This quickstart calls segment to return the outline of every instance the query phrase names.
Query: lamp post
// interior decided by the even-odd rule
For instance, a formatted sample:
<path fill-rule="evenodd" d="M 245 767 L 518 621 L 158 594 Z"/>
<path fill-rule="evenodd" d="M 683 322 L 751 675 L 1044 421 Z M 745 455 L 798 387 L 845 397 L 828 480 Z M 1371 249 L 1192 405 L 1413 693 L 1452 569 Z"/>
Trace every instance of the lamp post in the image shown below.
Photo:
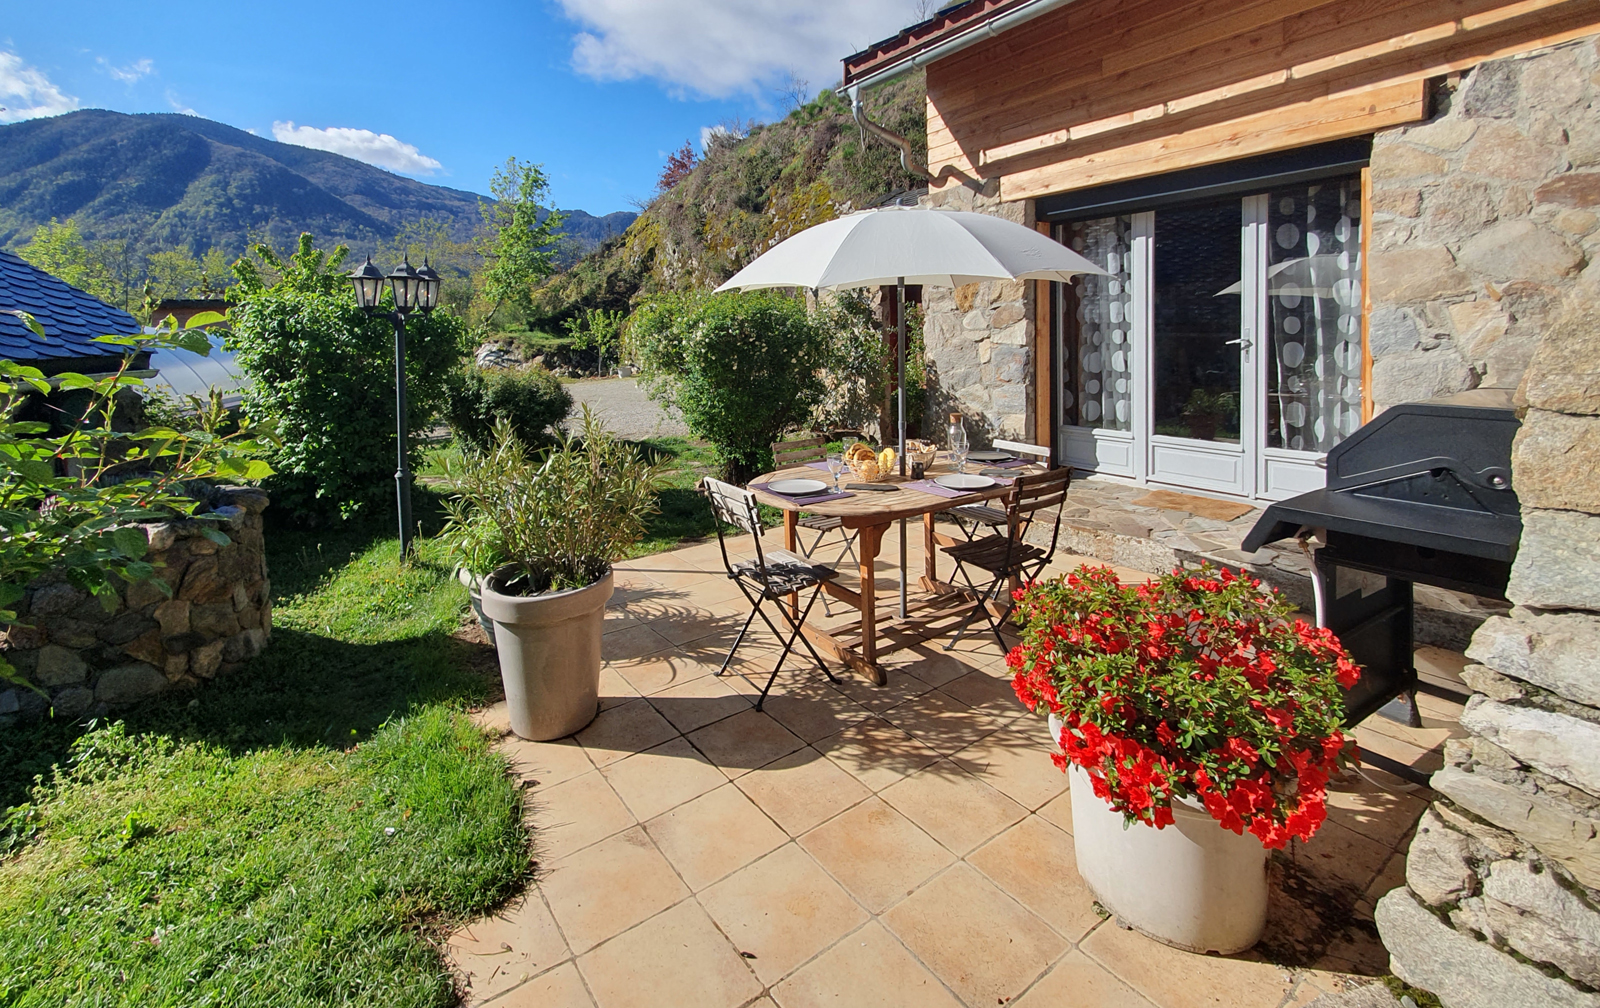
<path fill-rule="evenodd" d="M 403 561 L 410 553 L 412 538 L 411 503 L 411 476 L 409 466 L 408 408 L 406 386 L 406 319 L 414 310 L 429 314 L 437 305 L 441 280 L 426 262 L 419 272 L 406 260 L 386 277 L 372 262 L 369 256 L 365 263 L 350 273 L 359 306 L 369 314 L 384 314 L 392 321 L 394 328 L 396 405 L 397 417 L 397 470 L 395 475 L 401 556 Z M 393 295 L 394 309 L 386 313 L 381 311 L 382 286 L 387 280 Z"/>

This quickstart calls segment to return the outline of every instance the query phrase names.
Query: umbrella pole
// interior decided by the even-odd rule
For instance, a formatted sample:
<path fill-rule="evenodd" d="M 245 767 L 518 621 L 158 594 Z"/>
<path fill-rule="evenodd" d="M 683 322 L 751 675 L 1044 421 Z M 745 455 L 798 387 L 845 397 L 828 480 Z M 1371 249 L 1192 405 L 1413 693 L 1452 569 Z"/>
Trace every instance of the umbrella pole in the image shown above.
<path fill-rule="evenodd" d="M 900 276 L 897 280 L 896 292 L 897 314 L 897 421 L 898 433 L 897 454 L 900 477 L 906 476 L 906 423 L 905 364 L 907 335 L 905 293 L 905 278 Z M 907 617 L 907 521 L 903 517 L 900 521 L 900 553 L 899 618 L 904 621 Z"/>

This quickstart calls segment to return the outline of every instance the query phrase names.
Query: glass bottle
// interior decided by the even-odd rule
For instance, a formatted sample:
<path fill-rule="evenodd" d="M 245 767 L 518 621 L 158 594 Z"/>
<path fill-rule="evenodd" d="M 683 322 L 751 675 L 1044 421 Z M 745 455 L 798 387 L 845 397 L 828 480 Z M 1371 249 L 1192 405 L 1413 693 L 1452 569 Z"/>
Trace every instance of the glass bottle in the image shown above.
<path fill-rule="evenodd" d="M 957 473 L 964 472 L 966 457 L 969 450 L 969 440 L 961 412 L 949 413 L 949 425 L 947 429 L 947 447 L 956 463 Z"/>

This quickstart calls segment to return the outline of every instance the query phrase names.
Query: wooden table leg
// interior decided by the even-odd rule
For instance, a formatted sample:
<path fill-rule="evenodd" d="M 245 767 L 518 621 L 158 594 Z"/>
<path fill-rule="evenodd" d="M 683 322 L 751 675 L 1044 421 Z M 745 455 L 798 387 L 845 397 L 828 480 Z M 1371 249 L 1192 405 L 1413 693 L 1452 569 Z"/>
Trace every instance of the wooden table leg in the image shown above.
<path fill-rule="evenodd" d="M 799 555 L 797 531 L 799 516 L 797 511 L 785 509 L 783 513 L 784 519 L 784 548 L 792 554 Z M 799 594 L 788 595 L 788 603 L 792 618 L 797 620 L 799 615 Z"/>
<path fill-rule="evenodd" d="M 936 538 L 936 512 L 928 512 L 923 515 L 925 556 L 925 575 L 928 582 L 938 583 L 937 569 L 938 565 L 937 558 L 938 544 Z"/>
<path fill-rule="evenodd" d="M 862 526 L 858 540 L 861 606 L 861 656 L 868 666 L 876 669 L 875 559 L 880 552 L 882 538 L 889 525 Z M 877 673 L 877 684 L 881 685 L 886 681 L 880 669 Z"/>

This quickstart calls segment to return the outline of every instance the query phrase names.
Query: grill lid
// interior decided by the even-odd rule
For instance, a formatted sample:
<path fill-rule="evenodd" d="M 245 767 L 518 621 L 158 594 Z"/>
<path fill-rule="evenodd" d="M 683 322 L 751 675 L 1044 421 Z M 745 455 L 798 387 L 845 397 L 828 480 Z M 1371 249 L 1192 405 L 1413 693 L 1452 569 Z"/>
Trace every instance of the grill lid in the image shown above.
<path fill-rule="evenodd" d="M 1241 545 L 1252 552 L 1273 541 L 1295 536 L 1302 527 L 1320 528 L 1506 562 L 1514 558 L 1521 531 L 1520 510 L 1511 482 L 1510 459 L 1512 441 L 1519 426 L 1508 389 L 1485 389 L 1434 400 L 1391 407 L 1328 453 L 1326 487 L 1270 506 Z"/>

